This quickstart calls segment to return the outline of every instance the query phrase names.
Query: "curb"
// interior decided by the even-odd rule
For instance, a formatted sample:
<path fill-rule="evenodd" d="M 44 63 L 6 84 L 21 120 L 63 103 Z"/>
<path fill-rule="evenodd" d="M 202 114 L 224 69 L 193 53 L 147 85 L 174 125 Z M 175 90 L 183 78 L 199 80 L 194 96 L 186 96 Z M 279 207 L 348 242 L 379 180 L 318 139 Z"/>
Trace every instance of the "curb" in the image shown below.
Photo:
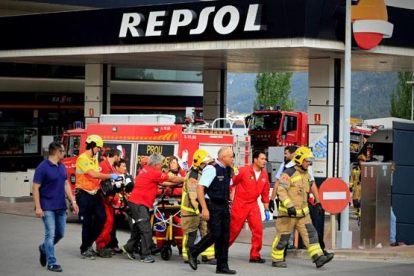
<path fill-rule="evenodd" d="M 32 196 L 20 197 L 6 197 L 0 196 L 0 202 L 14 203 L 29 202 L 33 202 L 33 198 Z"/>
<path fill-rule="evenodd" d="M 361 250 L 330 250 L 331 253 L 335 253 L 335 258 L 346 259 L 353 259 L 357 258 L 366 259 L 414 259 L 414 252 L 389 252 L 391 251 L 384 252 L 369 250 L 365 251 Z M 294 258 L 305 259 L 309 259 L 309 256 L 307 250 L 288 250 L 287 255 Z"/>

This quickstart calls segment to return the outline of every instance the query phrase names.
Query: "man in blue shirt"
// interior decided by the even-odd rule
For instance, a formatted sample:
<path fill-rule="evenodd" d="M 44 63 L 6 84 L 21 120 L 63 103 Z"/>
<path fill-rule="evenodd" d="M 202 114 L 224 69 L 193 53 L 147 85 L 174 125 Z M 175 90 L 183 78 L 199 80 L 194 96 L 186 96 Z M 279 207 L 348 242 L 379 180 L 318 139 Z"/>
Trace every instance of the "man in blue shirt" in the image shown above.
<path fill-rule="evenodd" d="M 57 264 L 54 252 L 54 247 L 64 235 L 66 222 L 66 205 L 65 194 L 73 204 L 74 214 L 78 213 L 78 207 L 73 197 L 70 185 L 67 179 L 67 174 L 65 166 L 59 162 L 64 156 L 65 150 L 62 144 L 58 142 L 52 142 L 49 146 L 49 156 L 36 168 L 33 181 L 33 196 L 35 204 L 35 213 L 37 218 L 42 218 L 45 228 L 45 242 L 39 246 L 40 256 L 40 262 L 43 267 L 47 265 L 48 270 L 56 272 L 62 272 L 61 266 Z"/>
<path fill-rule="evenodd" d="M 198 243 L 188 249 L 188 262 L 191 268 L 197 270 L 197 256 L 213 244 L 215 245 L 215 254 L 217 261 L 216 274 L 236 274 L 236 271 L 229 269 L 228 262 L 228 251 L 230 231 L 230 212 L 229 208 L 230 196 L 230 189 L 233 173 L 233 160 L 234 156 L 232 148 L 224 147 L 219 150 L 215 163 L 208 165 L 203 169 L 201 178 L 197 186 L 197 198 L 202 208 L 202 217 L 208 222 L 209 228 L 209 233 L 202 238 Z"/>

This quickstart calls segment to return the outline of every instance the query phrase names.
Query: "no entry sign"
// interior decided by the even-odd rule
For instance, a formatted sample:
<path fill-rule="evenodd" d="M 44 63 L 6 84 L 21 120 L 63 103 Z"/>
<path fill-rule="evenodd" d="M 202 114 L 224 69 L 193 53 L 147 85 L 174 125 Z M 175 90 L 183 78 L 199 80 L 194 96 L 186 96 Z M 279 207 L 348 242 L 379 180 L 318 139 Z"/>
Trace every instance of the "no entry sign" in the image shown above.
<path fill-rule="evenodd" d="M 319 194 L 321 203 L 324 209 L 328 212 L 332 214 L 336 214 L 341 212 L 348 206 L 350 199 L 350 194 L 348 186 L 342 179 L 336 178 L 331 178 L 322 183 L 319 189 Z"/>

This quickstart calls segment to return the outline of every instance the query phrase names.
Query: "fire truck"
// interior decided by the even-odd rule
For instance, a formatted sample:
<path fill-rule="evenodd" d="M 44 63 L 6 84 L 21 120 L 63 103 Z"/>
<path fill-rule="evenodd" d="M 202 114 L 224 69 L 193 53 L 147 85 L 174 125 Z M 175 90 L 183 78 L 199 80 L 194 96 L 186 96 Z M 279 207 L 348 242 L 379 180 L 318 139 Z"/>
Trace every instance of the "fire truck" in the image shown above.
<path fill-rule="evenodd" d="M 235 130 L 231 127 L 219 127 L 215 128 L 209 127 L 196 127 L 190 124 L 184 125 L 175 124 L 175 116 L 171 115 L 102 115 L 100 118 L 100 123 L 91 123 L 84 129 L 75 129 L 66 131 L 62 137 L 62 142 L 67 152 L 66 158 L 61 161 L 67 168 L 68 176 L 73 190 L 76 182 L 75 171 L 76 160 L 79 154 L 84 152 L 86 147 L 85 141 L 88 136 L 94 134 L 100 135 L 105 143 L 98 157 L 99 162 L 103 160 L 101 156 L 106 150 L 113 149 L 117 149 L 121 151 L 121 156 L 126 162 L 128 171 L 131 175 L 136 176 L 142 159 L 154 153 L 162 154 L 166 157 L 173 156 L 177 156 L 181 158 L 183 150 L 187 150 L 189 155 L 188 165 L 191 166 L 192 160 L 191 158 L 197 149 L 202 149 L 206 150 L 215 158 L 219 149 L 224 146 L 228 146 L 233 148 L 235 155 L 235 166 L 239 167 L 248 164 L 251 160 L 251 156 L 250 141 L 246 129 L 245 134 Z"/>
<path fill-rule="evenodd" d="M 290 145 L 299 145 L 297 146 L 307 145 L 308 141 L 308 115 L 304 112 L 293 112 L 277 110 L 258 110 L 246 117 L 246 123 L 249 129 L 248 133 L 251 138 L 251 144 L 253 149 L 259 149 L 267 151 L 269 147 L 282 147 Z"/>

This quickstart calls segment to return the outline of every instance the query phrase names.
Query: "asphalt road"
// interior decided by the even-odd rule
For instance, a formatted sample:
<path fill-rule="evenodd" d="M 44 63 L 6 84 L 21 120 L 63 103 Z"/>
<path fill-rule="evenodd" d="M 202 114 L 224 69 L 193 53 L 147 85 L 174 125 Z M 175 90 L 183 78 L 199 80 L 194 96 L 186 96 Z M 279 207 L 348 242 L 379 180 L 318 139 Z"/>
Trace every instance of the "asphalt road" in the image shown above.
<path fill-rule="evenodd" d="M 210 265 L 200 265 L 197 271 L 193 271 L 188 265 L 183 263 L 175 247 L 170 261 L 163 261 L 159 255 L 155 256 L 156 262 L 152 264 L 147 264 L 136 261 L 132 261 L 119 254 L 110 259 L 104 259 L 98 258 L 93 261 L 80 259 L 79 247 L 81 238 L 81 225 L 76 223 L 68 223 L 65 237 L 55 248 L 57 260 L 64 270 L 62 274 L 67 275 L 120 275 L 124 276 L 131 275 L 168 275 L 172 276 L 195 275 L 210 275 L 215 273 L 215 267 Z M 275 275 L 275 273 L 283 273 L 283 276 L 294 275 L 371 275 L 375 276 L 386 275 L 414 275 L 414 260 L 400 260 L 392 259 L 386 260 L 340 259 L 334 260 L 321 269 L 316 269 L 310 260 L 296 259 L 291 258 L 287 260 L 288 268 L 284 269 L 271 267 L 270 252 L 270 247 L 264 247 L 262 251 L 263 257 L 268 261 L 264 264 L 248 264 L 250 245 L 235 243 L 230 250 L 230 268 L 236 270 L 238 275 Z M 39 261 L 38 245 L 42 242 L 44 233 L 43 224 L 40 219 L 13 215 L 0 214 L 0 247 L 1 251 L 0 264 L 0 275 L 48 275 L 53 273 L 40 266 Z M 122 244 L 129 238 L 128 231 L 124 230 L 118 233 L 118 238 Z"/>

